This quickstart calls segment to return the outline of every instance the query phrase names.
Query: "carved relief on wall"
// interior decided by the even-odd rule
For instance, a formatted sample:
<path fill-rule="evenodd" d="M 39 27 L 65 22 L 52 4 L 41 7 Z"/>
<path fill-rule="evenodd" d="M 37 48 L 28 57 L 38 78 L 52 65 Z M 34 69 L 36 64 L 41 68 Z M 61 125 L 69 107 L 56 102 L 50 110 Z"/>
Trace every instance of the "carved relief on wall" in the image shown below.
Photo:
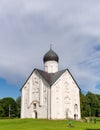
<path fill-rule="evenodd" d="M 25 100 L 25 104 L 28 108 L 29 95 L 29 88 L 28 83 L 24 88 L 25 92 L 24 90 L 25 94 L 25 98 L 24 96 Z"/>
<path fill-rule="evenodd" d="M 33 85 L 38 85 L 39 83 L 38 79 L 36 78 L 38 77 L 33 77 L 32 82 Z"/>
<path fill-rule="evenodd" d="M 32 93 L 34 94 L 35 93 L 39 93 L 39 82 L 37 78 L 35 76 L 32 80 Z"/>
<path fill-rule="evenodd" d="M 32 99 L 39 101 L 39 93 L 33 92 L 32 97 Z"/>
<path fill-rule="evenodd" d="M 69 85 L 68 81 L 65 81 L 66 82 L 64 83 L 67 87 Z"/>
<path fill-rule="evenodd" d="M 34 94 L 35 93 L 39 93 L 39 88 L 35 87 L 34 86 L 32 93 Z"/>
<path fill-rule="evenodd" d="M 59 97 L 56 97 L 56 103 L 59 103 Z"/>
<path fill-rule="evenodd" d="M 65 104 L 70 104 L 70 100 L 71 100 L 69 96 L 67 96 L 69 95 L 65 96 L 64 101 Z"/>
<path fill-rule="evenodd" d="M 34 77 L 32 80 L 32 98 L 35 100 L 39 100 L 39 91 L 40 93 L 39 86 L 39 81 L 37 77 Z"/>
<path fill-rule="evenodd" d="M 65 81 L 64 86 L 64 91 L 65 95 L 66 93 L 70 93 L 70 89 L 69 84 L 67 81 Z"/>

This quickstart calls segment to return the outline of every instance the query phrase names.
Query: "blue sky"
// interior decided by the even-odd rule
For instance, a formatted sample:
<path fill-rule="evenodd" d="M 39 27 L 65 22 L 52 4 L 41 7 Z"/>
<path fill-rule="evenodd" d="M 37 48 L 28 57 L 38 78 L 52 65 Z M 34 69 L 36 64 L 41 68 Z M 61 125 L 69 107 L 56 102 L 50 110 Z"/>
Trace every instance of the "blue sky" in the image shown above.
<path fill-rule="evenodd" d="M 59 70 L 67 68 L 69 69 L 82 90 L 86 92 L 90 91 L 94 93 L 100 94 L 100 0 L 83 0 L 85 1 L 77 0 L 74 1 L 70 0 L 60 0 L 62 1 L 54 0 L 0 0 L 0 98 L 6 97 L 8 96 L 12 97 L 16 99 L 20 94 L 20 89 L 34 68 L 44 69 L 43 62 L 43 57 L 45 53 L 49 50 L 51 44 L 53 44 L 53 49 L 58 55 L 60 60 L 59 63 Z"/>
<path fill-rule="evenodd" d="M 15 85 L 10 84 L 6 82 L 7 81 L 1 78 L 0 81 L 0 90 L 1 88 L 0 92 L 1 90 L 0 94 L 0 98 L 7 97 L 12 97 L 16 99 L 19 95 L 20 96 L 18 87 Z"/>

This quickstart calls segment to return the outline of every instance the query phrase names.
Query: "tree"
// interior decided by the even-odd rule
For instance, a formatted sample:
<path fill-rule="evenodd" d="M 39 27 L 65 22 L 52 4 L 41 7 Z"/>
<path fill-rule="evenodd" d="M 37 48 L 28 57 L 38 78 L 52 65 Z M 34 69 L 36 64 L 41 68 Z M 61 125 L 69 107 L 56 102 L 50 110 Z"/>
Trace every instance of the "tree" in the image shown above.
<path fill-rule="evenodd" d="M 1 99 L 1 111 L 3 111 L 3 114 L 0 116 L 5 117 L 13 117 L 17 116 L 17 105 L 14 99 L 10 97 L 5 98 Z"/>
<path fill-rule="evenodd" d="M 81 112 L 81 116 L 84 117 L 88 115 L 87 108 L 87 107 L 86 103 L 87 105 L 86 96 L 81 93 L 80 94 L 80 100 Z"/>
<path fill-rule="evenodd" d="M 17 113 L 18 117 L 20 117 L 21 105 L 21 96 L 20 96 L 16 99 L 17 109 Z"/>
<path fill-rule="evenodd" d="M 97 95 L 90 92 L 89 92 L 85 95 L 84 96 L 81 92 L 80 95 L 80 99 L 81 109 L 81 113 L 82 117 L 89 116 L 100 116 L 100 95 Z"/>
<path fill-rule="evenodd" d="M 90 92 L 88 92 L 86 96 L 87 103 L 88 109 L 89 110 L 87 110 L 90 116 L 99 116 L 100 108 L 100 101 L 97 96 L 97 95 Z"/>
<path fill-rule="evenodd" d="M 0 102 L 0 117 L 3 117 L 4 114 L 4 110 L 1 103 L 1 99 Z"/>

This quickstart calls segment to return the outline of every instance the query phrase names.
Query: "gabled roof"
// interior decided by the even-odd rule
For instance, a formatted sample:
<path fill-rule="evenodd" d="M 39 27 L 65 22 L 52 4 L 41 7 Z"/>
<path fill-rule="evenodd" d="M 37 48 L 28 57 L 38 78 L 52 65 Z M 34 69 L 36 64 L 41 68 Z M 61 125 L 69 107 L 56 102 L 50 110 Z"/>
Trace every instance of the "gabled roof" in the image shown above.
<path fill-rule="evenodd" d="M 40 74 L 48 83 L 51 87 L 61 76 L 65 71 L 69 71 L 68 72 L 78 87 L 80 89 L 79 85 L 78 84 L 74 78 L 69 70 L 69 69 L 62 70 L 55 73 L 48 73 L 44 71 L 37 69 L 36 69 Z"/>
<path fill-rule="evenodd" d="M 37 71 L 47 83 L 51 86 L 58 80 L 65 71 L 69 71 L 68 72 L 78 87 L 80 90 L 79 86 L 72 75 L 68 69 L 62 70 L 55 73 L 48 73 L 42 70 L 38 69 L 34 69 L 24 84 L 21 89 L 23 88 L 26 83 L 33 73 L 33 72 Z"/>
<path fill-rule="evenodd" d="M 59 78 L 66 70 L 59 71 L 55 73 L 48 73 L 44 71 L 37 69 L 37 70 L 43 78 L 47 81 L 50 86 L 51 86 L 58 80 L 56 79 L 60 79 Z"/>

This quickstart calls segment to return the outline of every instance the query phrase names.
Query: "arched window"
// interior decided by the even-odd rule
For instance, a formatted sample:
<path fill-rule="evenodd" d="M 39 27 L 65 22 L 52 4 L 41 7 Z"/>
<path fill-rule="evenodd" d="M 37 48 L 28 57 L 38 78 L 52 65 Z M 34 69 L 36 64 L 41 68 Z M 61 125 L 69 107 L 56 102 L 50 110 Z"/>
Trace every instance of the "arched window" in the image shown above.
<path fill-rule="evenodd" d="M 74 111 L 77 112 L 78 110 L 78 105 L 76 103 L 74 106 Z"/>
<path fill-rule="evenodd" d="M 33 108 L 36 109 L 36 103 L 33 103 Z"/>

